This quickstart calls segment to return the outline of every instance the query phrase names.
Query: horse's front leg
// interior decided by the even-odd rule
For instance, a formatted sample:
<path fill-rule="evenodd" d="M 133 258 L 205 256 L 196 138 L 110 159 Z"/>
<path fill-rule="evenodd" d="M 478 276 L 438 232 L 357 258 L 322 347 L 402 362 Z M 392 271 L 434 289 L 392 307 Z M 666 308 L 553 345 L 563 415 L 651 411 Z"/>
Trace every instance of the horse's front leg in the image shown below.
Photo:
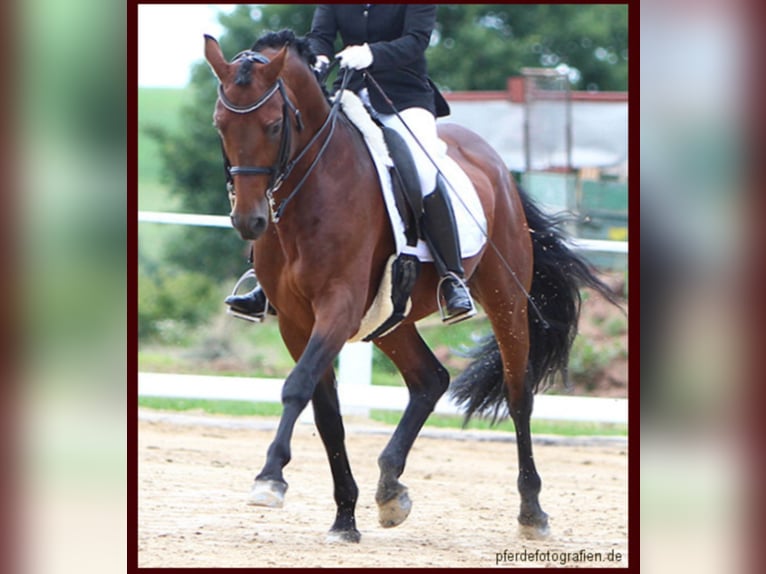
<path fill-rule="evenodd" d="M 341 308 L 327 305 L 328 312 L 318 316 L 310 336 L 294 368 L 286 379 L 282 389 L 281 400 L 283 409 L 276 435 L 267 452 L 266 464 L 256 478 L 250 494 L 249 504 L 272 507 L 279 507 L 283 505 L 287 484 L 283 476 L 283 469 L 291 459 L 290 443 L 297 419 L 314 394 L 320 378 L 330 370 L 333 361 L 350 335 L 347 321 L 338 318 L 345 315 L 337 315 Z M 286 341 L 293 336 L 288 329 L 281 326 Z"/>
<path fill-rule="evenodd" d="M 358 497 L 358 488 L 353 477 L 345 445 L 345 433 L 342 420 L 334 372 L 330 370 L 322 379 L 316 389 L 312 398 L 315 423 L 325 447 L 334 483 L 334 496 L 336 504 L 336 517 L 327 538 L 331 542 L 360 542 L 361 535 L 356 527 L 355 510 Z"/>

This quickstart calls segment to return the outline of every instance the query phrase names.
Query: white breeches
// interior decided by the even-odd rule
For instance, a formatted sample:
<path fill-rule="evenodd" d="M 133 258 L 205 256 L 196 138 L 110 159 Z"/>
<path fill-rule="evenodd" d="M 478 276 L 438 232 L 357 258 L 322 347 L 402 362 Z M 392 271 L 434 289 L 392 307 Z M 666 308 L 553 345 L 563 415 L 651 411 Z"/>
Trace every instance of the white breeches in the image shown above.
<path fill-rule="evenodd" d="M 393 129 L 402 136 L 411 151 L 418 173 L 423 197 L 430 194 L 435 190 L 437 169 L 412 136 L 407 128 L 395 114 L 379 114 L 378 119 L 386 126 Z M 398 113 L 418 139 L 433 160 L 439 163 L 439 157 L 443 146 L 438 139 L 435 117 L 428 110 L 421 108 L 409 108 Z"/>

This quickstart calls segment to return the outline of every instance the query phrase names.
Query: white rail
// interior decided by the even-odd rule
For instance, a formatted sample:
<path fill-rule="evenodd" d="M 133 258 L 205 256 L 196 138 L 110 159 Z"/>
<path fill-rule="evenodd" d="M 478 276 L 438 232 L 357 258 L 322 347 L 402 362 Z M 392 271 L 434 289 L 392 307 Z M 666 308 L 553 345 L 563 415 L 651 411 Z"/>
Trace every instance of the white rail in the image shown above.
<path fill-rule="evenodd" d="M 138 221 L 143 222 L 200 226 L 204 226 L 232 228 L 230 217 L 226 216 L 206 215 L 177 213 L 146 211 L 138 211 Z"/>
<path fill-rule="evenodd" d="M 247 378 L 140 372 L 138 378 L 138 395 L 144 397 L 163 397 L 216 400 L 233 400 L 280 403 L 283 379 Z M 577 421 L 626 424 L 628 419 L 628 408 L 626 399 L 539 395 L 535 397 L 533 419 Z M 345 414 L 373 409 L 403 411 L 408 401 L 408 393 L 405 387 L 352 384 L 341 383 L 337 386 L 342 410 Z M 443 397 L 437 404 L 434 412 L 441 414 L 462 414 L 448 398 Z"/>
<path fill-rule="evenodd" d="M 205 215 L 147 211 L 138 211 L 138 222 L 203 226 L 208 226 L 226 228 L 231 228 L 231 222 L 229 216 Z M 578 250 L 628 254 L 628 241 L 621 241 L 582 239 L 571 239 L 569 242 L 572 247 Z"/>

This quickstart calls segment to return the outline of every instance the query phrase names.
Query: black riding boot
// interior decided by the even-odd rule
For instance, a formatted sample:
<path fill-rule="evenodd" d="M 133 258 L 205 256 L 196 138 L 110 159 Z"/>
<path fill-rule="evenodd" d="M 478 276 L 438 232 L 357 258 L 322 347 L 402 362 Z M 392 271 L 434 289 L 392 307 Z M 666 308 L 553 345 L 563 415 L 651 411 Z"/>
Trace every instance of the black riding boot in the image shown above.
<path fill-rule="evenodd" d="M 476 315 L 476 310 L 467 287 L 464 282 L 464 275 L 454 214 L 441 177 L 437 175 L 437 183 L 435 191 L 424 198 L 423 207 L 422 227 L 426 241 L 432 253 L 437 270 L 441 278 L 438 296 L 443 297 L 442 320 L 447 323 L 454 323 Z"/>
<path fill-rule="evenodd" d="M 251 291 L 243 295 L 231 295 L 225 299 L 225 303 L 231 307 L 236 312 L 254 317 L 259 319 L 263 318 L 267 310 L 267 299 L 261 287 L 257 286 Z M 275 310 L 268 304 L 268 310 L 270 314 L 276 314 Z"/>

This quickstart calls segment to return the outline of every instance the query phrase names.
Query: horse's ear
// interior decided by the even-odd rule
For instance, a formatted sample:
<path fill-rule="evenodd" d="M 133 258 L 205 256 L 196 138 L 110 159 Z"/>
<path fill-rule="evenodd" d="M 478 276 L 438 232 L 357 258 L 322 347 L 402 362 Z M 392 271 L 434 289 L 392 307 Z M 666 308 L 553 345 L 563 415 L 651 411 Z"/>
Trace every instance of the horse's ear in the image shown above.
<path fill-rule="evenodd" d="M 222 84 L 226 78 L 227 78 L 230 72 L 230 66 L 223 55 L 222 51 L 219 44 L 216 39 L 209 35 L 204 34 L 205 42 L 204 53 L 206 59 L 212 70 Z"/>
<path fill-rule="evenodd" d="M 284 67 L 288 50 L 288 45 L 286 44 L 271 60 L 263 69 L 262 76 L 267 84 L 274 83 L 281 73 Z"/>

